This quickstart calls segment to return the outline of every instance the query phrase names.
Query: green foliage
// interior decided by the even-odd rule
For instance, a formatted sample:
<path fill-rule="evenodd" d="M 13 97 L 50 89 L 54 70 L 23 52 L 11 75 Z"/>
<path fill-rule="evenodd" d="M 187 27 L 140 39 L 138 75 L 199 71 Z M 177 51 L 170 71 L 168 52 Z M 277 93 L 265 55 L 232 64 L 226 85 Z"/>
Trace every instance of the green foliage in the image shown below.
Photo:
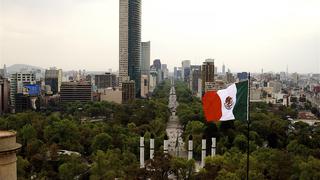
<path fill-rule="evenodd" d="M 24 179 L 22 180 L 26 179 L 24 180 L 28 179 L 28 169 L 30 168 L 30 164 L 29 161 L 20 156 L 18 156 L 17 159 L 17 173 L 19 177 L 19 179 Z"/>
<path fill-rule="evenodd" d="M 88 169 L 87 165 L 83 162 L 81 160 L 78 156 L 74 155 L 73 155 L 69 157 L 68 157 L 65 163 L 61 164 L 59 167 L 59 175 L 61 179 L 72 180 L 77 176 L 81 175 L 83 173 Z"/>
<path fill-rule="evenodd" d="M 157 151 L 156 153 L 155 151 L 154 157 L 152 160 L 148 160 L 146 163 L 146 170 L 153 170 L 151 171 L 147 171 L 148 174 L 151 179 L 160 180 L 164 180 L 168 179 L 169 172 L 171 171 L 171 161 L 172 157 L 168 154 L 164 154 L 163 152 Z"/>
<path fill-rule="evenodd" d="M 122 153 L 119 149 L 115 149 L 113 150 L 109 150 L 105 152 L 99 150 L 95 153 L 93 158 L 94 162 L 91 169 L 91 174 L 90 179 L 94 179 L 92 180 L 99 179 L 99 180 L 106 179 L 123 178 L 125 177 L 125 173 L 129 166 L 136 164 L 136 158 L 134 154 L 128 152 Z"/>
<path fill-rule="evenodd" d="M 23 126 L 20 132 L 22 137 L 24 141 L 32 140 L 32 139 L 36 138 L 36 131 L 33 127 L 32 125 L 28 124 L 24 126 Z"/>
<path fill-rule="evenodd" d="M 65 149 L 78 151 L 82 149 L 78 140 L 80 137 L 79 131 L 78 127 L 76 123 L 70 120 L 62 120 L 60 121 L 54 122 L 50 125 L 45 128 L 44 133 L 44 137 L 49 143 L 50 144 L 55 143 L 62 147 L 61 148 Z"/>
<path fill-rule="evenodd" d="M 99 134 L 93 139 L 92 148 L 94 152 L 98 150 L 106 151 L 110 146 L 111 145 L 112 137 L 106 133 L 102 133 L 100 134 Z"/>
<path fill-rule="evenodd" d="M 241 135 L 237 135 L 233 142 L 233 146 L 239 149 L 240 151 L 245 152 L 247 151 L 247 139 L 244 135 L 240 134 Z"/>
<path fill-rule="evenodd" d="M 188 160 L 184 158 L 174 157 L 176 158 L 172 158 L 171 163 L 171 167 L 173 171 L 177 177 L 177 179 L 193 179 L 194 171 L 195 173 L 195 161 L 193 159 L 189 160 Z"/>

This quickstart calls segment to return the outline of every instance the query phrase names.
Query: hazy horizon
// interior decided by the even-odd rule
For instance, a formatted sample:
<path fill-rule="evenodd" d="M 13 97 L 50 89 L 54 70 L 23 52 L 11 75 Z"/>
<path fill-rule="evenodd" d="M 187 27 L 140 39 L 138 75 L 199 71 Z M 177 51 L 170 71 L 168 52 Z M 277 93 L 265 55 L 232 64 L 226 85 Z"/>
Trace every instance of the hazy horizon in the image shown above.
<path fill-rule="evenodd" d="M 245 71 L 260 72 L 262 68 L 266 72 L 271 71 L 275 72 L 286 71 L 287 64 L 290 72 L 305 73 L 320 73 L 320 1 L 314 0 L 272 0 L 266 1 L 246 0 L 242 1 L 232 0 L 221 1 L 211 0 L 188 1 L 184 0 L 142 0 L 142 41 L 151 41 L 151 60 L 158 58 L 172 70 L 174 66 L 181 66 L 181 60 L 191 60 L 191 64 L 201 64 L 206 58 L 214 58 L 219 72 L 223 63 L 234 72 Z M 58 0 L 54 1 L 44 0 L 0 0 L 0 65 L 27 64 L 48 68 L 54 66 L 66 70 L 72 70 L 85 69 L 89 71 L 106 71 L 110 68 L 114 71 L 118 71 L 119 61 L 118 51 L 119 41 L 119 0 Z"/>

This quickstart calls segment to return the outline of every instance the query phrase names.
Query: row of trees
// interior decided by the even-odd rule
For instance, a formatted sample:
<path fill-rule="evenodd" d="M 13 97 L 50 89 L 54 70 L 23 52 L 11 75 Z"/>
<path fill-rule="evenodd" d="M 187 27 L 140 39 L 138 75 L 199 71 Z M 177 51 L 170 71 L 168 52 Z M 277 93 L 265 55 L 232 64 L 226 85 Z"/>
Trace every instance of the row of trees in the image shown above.
<path fill-rule="evenodd" d="M 139 138 L 141 133 L 145 133 L 145 138 L 148 142 L 152 133 L 156 136 L 155 140 L 156 148 L 159 149 L 162 144 L 166 126 L 165 125 L 170 115 L 168 108 L 168 100 L 170 83 L 167 81 L 159 85 L 155 90 L 154 95 L 151 100 L 147 100 L 139 99 L 128 104 L 118 104 L 106 102 L 95 102 L 83 103 L 77 102 L 64 105 L 59 111 L 53 112 L 27 112 L 16 114 L 5 115 L 0 117 L 0 130 L 14 130 L 18 132 L 17 141 L 22 144 L 22 148 L 18 155 L 18 175 L 19 179 L 28 179 L 32 176 L 38 179 L 72 179 L 77 177 L 84 179 L 108 179 L 133 177 L 133 174 L 139 171 L 137 156 L 139 153 Z"/>
<path fill-rule="evenodd" d="M 276 106 L 264 103 L 252 103 L 250 111 L 250 133 L 249 137 L 250 141 L 250 179 L 320 179 L 319 169 L 320 157 L 320 125 L 310 126 L 308 124 L 300 122 L 293 124 L 287 120 L 287 116 L 295 117 L 297 113 L 295 109 L 283 106 Z M 246 167 L 247 135 L 247 122 L 238 120 L 215 123 L 207 123 L 202 111 L 202 105 L 200 99 L 193 97 L 185 82 L 176 82 L 176 91 L 179 103 L 177 113 L 181 122 L 184 126 L 184 137 L 186 144 L 190 133 L 194 138 L 194 146 L 196 160 L 200 160 L 201 146 L 201 139 L 204 134 L 207 138 L 207 155 L 209 155 L 211 146 L 210 142 L 211 137 L 217 137 L 217 156 L 206 159 L 206 166 L 196 175 L 201 179 L 244 179 L 246 176 Z"/>

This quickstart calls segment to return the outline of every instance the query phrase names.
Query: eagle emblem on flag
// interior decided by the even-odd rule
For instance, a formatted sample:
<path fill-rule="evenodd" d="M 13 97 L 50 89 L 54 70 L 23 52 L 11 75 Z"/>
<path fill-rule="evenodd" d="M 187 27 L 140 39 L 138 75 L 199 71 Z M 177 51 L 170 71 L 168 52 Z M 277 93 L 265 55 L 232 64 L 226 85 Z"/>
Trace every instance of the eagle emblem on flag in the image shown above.
<path fill-rule="evenodd" d="M 231 96 L 228 96 L 225 100 L 225 101 L 224 105 L 227 110 L 231 110 L 234 104 L 233 99 Z"/>

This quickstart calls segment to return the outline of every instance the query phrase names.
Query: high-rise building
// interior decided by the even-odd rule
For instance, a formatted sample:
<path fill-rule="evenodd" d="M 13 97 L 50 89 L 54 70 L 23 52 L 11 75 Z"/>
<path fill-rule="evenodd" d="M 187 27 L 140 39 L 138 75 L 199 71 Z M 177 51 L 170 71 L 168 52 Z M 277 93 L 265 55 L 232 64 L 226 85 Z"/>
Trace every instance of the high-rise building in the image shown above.
<path fill-rule="evenodd" d="M 162 71 L 161 67 L 162 69 L 161 60 L 159 59 L 155 59 L 153 62 L 153 66 L 152 64 L 151 69 L 154 69 L 152 70 L 157 72 L 156 75 L 156 84 L 159 84 L 163 79 L 163 75 Z M 152 74 L 155 75 L 155 73 Z M 151 74 L 151 71 L 150 72 Z M 151 83 L 151 80 L 150 81 Z"/>
<path fill-rule="evenodd" d="M 292 73 L 292 79 L 294 84 L 297 85 L 299 80 L 299 74 L 297 73 Z"/>
<path fill-rule="evenodd" d="M 177 79 L 182 80 L 182 68 L 180 67 L 178 67 L 177 72 Z"/>
<path fill-rule="evenodd" d="M 190 71 L 191 61 L 189 60 L 183 60 L 182 63 L 182 80 L 186 81 L 184 82 L 189 82 L 190 75 Z"/>
<path fill-rule="evenodd" d="M 150 41 L 146 42 L 141 42 L 141 63 L 140 68 L 141 66 L 141 74 L 144 75 L 149 75 L 150 67 Z"/>
<path fill-rule="evenodd" d="M 142 98 L 146 98 L 148 97 L 149 89 L 149 75 L 143 75 L 145 74 L 141 75 L 141 96 Z"/>
<path fill-rule="evenodd" d="M 62 103 L 75 102 L 77 101 L 82 102 L 88 102 L 92 100 L 92 94 L 91 90 L 92 86 L 90 82 L 85 82 L 63 82 L 61 86 L 60 99 L 60 100 Z"/>
<path fill-rule="evenodd" d="M 120 0 L 119 19 L 119 77 L 120 83 L 131 80 L 135 81 L 136 96 L 140 96 L 140 88 L 141 74 L 140 63 L 141 57 L 140 59 L 141 53 L 141 0 Z"/>
<path fill-rule="evenodd" d="M 225 78 L 227 83 L 231 83 L 235 82 L 235 80 L 233 74 L 229 72 L 228 73 L 227 71 L 226 76 Z"/>
<path fill-rule="evenodd" d="M 237 77 L 239 81 L 243 81 L 248 79 L 248 73 L 246 72 L 240 72 L 242 73 L 237 73 Z"/>
<path fill-rule="evenodd" d="M 157 70 L 161 69 L 162 65 L 161 64 L 161 60 L 160 59 L 156 59 L 153 61 L 153 65 L 156 69 Z"/>
<path fill-rule="evenodd" d="M 136 87 L 135 89 L 135 82 L 133 81 L 125 81 L 127 82 L 122 82 L 122 101 L 123 103 L 127 103 L 135 99 L 135 93 L 136 95 L 135 91 Z"/>
<path fill-rule="evenodd" d="M 11 74 L 10 85 L 10 99 L 12 108 L 15 109 L 17 104 L 16 103 L 16 98 L 20 96 L 23 92 L 23 89 L 25 85 L 34 84 L 36 84 L 36 77 L 34 73 L 30 72 L 21 72 L 19 73 Z M 20 95 L 18 95 L 19 93 Z M 20 105 L 19 106 L 20 108 Z"/>
<path fill-rule="evenodd" d="M 222 74 L 225 74 L 226 73 L 226 69 L 225 64 L 223 64 L 222 69 Z"/>
<path fill-rule="evenodd" d="M 163 64 L 161 65 L 162 75 L 162 80 L 168 79 L 169 75 L 169 71 L 167 67 L 167 64 Z"/>
<path fill-rule="evenodd" d="M 140 68 L 141 66 L 141 97 L 146 98 L 149 92 L 149 86 L 150 79 L 149 81 L 150 67 L 150 41 L 146 42 L 141 42 L 141 63 Z"/>
<path fill-rule="evenodd" d="M 0 77 L 0 115 L 4 113 L 7 113 L 9 109 L 9 81 L 6 79 Z"/>
<path fill-rule="evenodd" d="M 178 79 L 178 75 L 177 72 L 178 68 L 176 67 L 174 67 L 174 79 Z"/>
<path fill-rule="evenodd" d="M 200 78 L 201 80 L 201 66 L 196 65 L 192 65 L 191 67 L 190 80 L 190 88 L 194 94 L 197 94 L 199 89 L 198 87 L 199 81 Z"/>
<path fill-rule="evenodd" d="M 203 92 L 202 94 L 203 94 L 209 90 L 212 90 L 214 87 L 214 59 L 207 59 L 203 64 L 201 69 L 202 73 L 201 77 L 202 81 L 202 88 L 201 88 Z"/>
<path fill-rule="evenodd" d="M 152 66 L 151 70 L 150 68 L 149 83 L 149 92 L 151 92 L 151 94 L 154 90 L 157 84 L 157 80 L 158 72 L 155 67 Z"/>
<path fill-rule="evenodd" d="M 106 74 L 95 75 L 95 84 L 98 89 L 102 88 L 106 88 L 110 87 L 114 88 L 116 85 L 116 75 L 114 74 L 108 73 L 104 73 Z"/>
<path fill-rule="evenodd" d="M 62 70 L 60 69 L 52 68 L 50 69 L 45 71 L 45 84 L 50 86 L 51 87 L 51 91 L 55 94 L 59 93 L 62 81 Z"/>

